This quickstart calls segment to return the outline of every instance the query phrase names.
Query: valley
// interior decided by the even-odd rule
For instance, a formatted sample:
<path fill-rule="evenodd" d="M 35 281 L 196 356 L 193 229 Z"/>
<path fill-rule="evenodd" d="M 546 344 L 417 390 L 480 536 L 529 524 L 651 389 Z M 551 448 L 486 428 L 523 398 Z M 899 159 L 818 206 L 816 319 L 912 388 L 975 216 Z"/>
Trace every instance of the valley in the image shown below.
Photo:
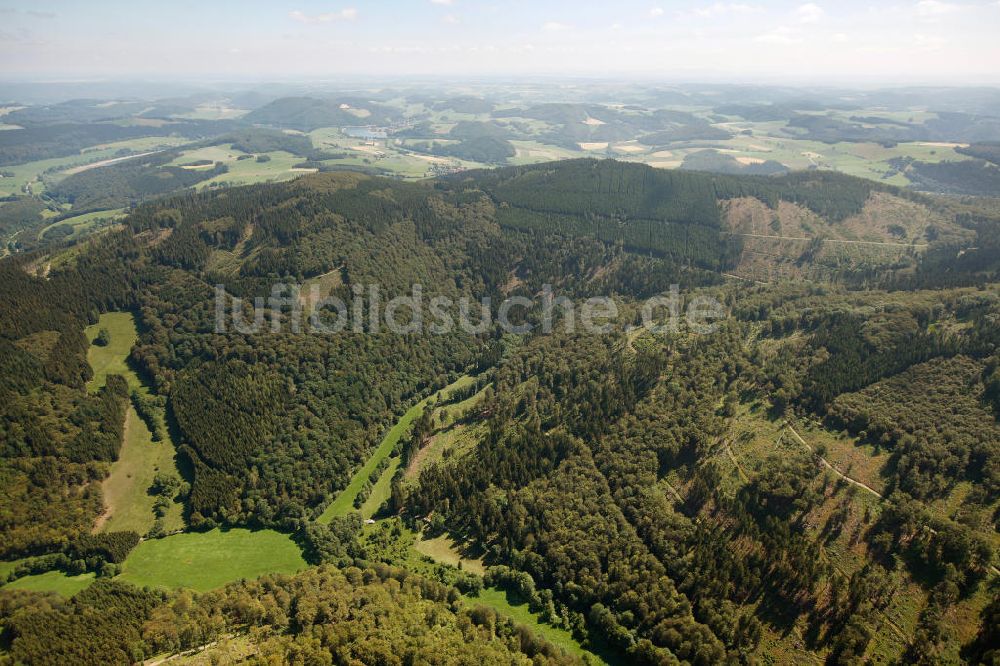
<path fill-rule="evenodd" d="M 933 90 L 904 103 L 887 91 L 804 93 L 801 99 L 786 101 L 779 90 L 764 90 L 747 100 L 739 91 L 709 86 L 683 86 L 666 91 L 637 84 L 616 86 L 598 103 L 582 100 L 568 90 L 556 94 L 542 86 L 526 86 L 513 100 L 508 90 L 484 84 L 472 93 L 444 88 L 370 89 L 363 100 L 354 94 L 329 92 L 269 97 L 251 105 L 236 104 L 224 94 L 206 105 L 204 99 L 146 105 L 74 101 L 49 109 L 21 106 L 6 114 L 18 122 L 0 136 L 0 232 L 9 253 L 101 232 L 121 209 L 185 188 L 209 189 L 288 180 L 318 171 L 347 170 L 414 181 L 470 169 L 593 157 L 608 158 L 661 168 L 749 175 L 772 175 L 804 170 L 835 171 L 910 190 L 973 196 L 988 195 L 1000 187 L 1000 174 L 986 137 L 998 130 L 994 119 L 969 112 L 927 111 L 928 105 L 943 105 Z M 92 196 L 113 189 L 115 197 Z"/>
<path fill-rule="evenodd" d="M 661 663 L 672 655 L 692 663 L 834 660 L 847 653 L 880 663 L 931 653 L 953 663 L 974 648 L 995 598 L 998 432 L 995 426 L 997 267 L 991 203 L 939 199 L 826 171 L 765 178 L 664 170 L 612 160 L 570 160 L 543 165 L 471 171 L 415 184 L 357 173 L 315 173 L 287 182 L 217 189 L 142 204 L 104 233 L 1 262 L 7 385 L 8 456 L 5 460 L 6 594 L 25 594 L 26 610 L 10 611 L 19 655 L 39 644 L 35 620 L 48 612 L 81 642 L 80 618 L 111 611 L 110 599 L 129 599 L 129 619 L 106 630 L 134 632 L 142 658 L 285 654 L 306 644 L 302 627 L 332 627 L 332 598 L 352 609 L 350 623 L 367 623 L 364 604 L 394 609 L 393 622 L 406 623 L 418 607 L 441 619 L 441 631 L 492 650 L 514 635 L 516 650 L 567 663 Z M 264 295 L 277 278 L 319 285 L 321 295 L 347 299 L 358 285 L 380 284 L 387 295 L 425 284 L 431 296 L 535 297 L 547 284 L 578 301 L 615 293 L 621 324 L 600 335 L 575 327 L 514 333 L 496 323 L 480 332 L 401 333 L 348 327 L 334 335 L 267 325 L 250 333 L 217 325 L 214 285 L 224 281 L 230 297 Z M 646 302 L 683 283 L 683 301 L 713 298 L 726 313 L 712 332 L 639 326 Z M 262 303 L 266 321 L 281 321 L 285 307 Z"/>
<path fill-rule="evenodd" d="M 431 1 L 124 3 L 7 0 L 0 9 L 0 654 L 0 666 L 800 666 L 1000 666 L 1000 73 L 1000 1 L 914 0 L 891 3 L 679 0 L 611 3 Z"/>

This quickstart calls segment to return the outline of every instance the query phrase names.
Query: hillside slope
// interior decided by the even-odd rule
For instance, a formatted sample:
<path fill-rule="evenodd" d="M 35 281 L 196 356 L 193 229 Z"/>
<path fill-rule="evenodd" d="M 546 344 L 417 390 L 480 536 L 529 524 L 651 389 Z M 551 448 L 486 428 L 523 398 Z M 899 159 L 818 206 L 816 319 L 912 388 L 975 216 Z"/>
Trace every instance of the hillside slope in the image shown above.
<path fill-rule="evenodd" d="M 548 622 L 631 663 L 735 663 L 763 659 L 954 661 L 976 649 L 981 614 L 988 619 L 1000 512 L 1000 442 L 997 437 L 999 327 L 997 215 L 985 205 L 942 202 L 838 174 L 798 173 L 774 178 L 663 171 L 612 161 L 579 160 L 460 174 L 417 184 L 346 172 L 309 175 L 294 181 L 181 195 L 140 205 L 118 228 L 56 250 L 0 261 L 0 352 L 8 369 L 0 385 L 0 528 L 5 559 L 32 557 L 30 567 L 114 574 L 141 536 L 133 531 L 88 535 L 102 507 L 100 483 L 119 454 L 129 397 L 125 380 L 112 374 L 101 391 L 88 395 L 85 328 L 103 311 L 133 311 L 140 335 L 128 363 L 167 404 L 164 415 L 190 489 L 183 494 L 187 524 L 194 529 L 237 525 L 293 532 L 312 560 L 351 566 L 365 537 L 358 516 L 315 523 L 398 419 L 413 404 L 431 404 L 389 451 L 398 471 L 379 484 L 378 515 L 451 535 L 482 556 L 492 582 L 515 591 Z M 493 322 L 479 330 L 400 332 L 352 307 L 335 335 L 319 325 L 341 316 L 319 296 L 351 302 L 377 285 L 383 299 L 413 294 L 417 283 L 424 299 L 537 298 L 547 285 L 575 300 L 614 294 L 620 316 L 608 334 L 569 331 L 514 333 Z M 639 328 L 645 299 L 668 293 L 680 283 L 685 307 L 694 296 L 714 298 L 726 313 L 713 334 Z M 476 375 L 474 407 L 446 417 L 436 393 L 463 375 Z M 406 567 L 413 561 L 388 539 L 365 556 Z M 261 296 L 260 321 L 216 317 Z M 409 472 L 413 458 L 438 435 L 454 443 Z M 269 305 L 272 286 L 298 282 L 323 291 L 306 299 L 284 287 Z M 295 305 L 305 302 L 321 319 L 297 321 Z M 514 318 L 538 326 L 543 316 L 530 310 Z"/>

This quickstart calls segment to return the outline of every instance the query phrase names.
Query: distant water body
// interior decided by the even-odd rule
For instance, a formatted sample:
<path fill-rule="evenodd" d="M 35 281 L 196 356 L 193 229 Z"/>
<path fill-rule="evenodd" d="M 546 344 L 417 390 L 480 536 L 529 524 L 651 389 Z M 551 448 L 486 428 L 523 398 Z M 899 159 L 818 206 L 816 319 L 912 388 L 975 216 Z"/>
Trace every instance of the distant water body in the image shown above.
<path fill-rule="evenodd" d="M 352 138 L 357 138 L 369 140 L 380 139 L 385 139 L 388 135 L 386 130 L 367 126 L 348 126 L 341 129 L 345 135 Z"/>

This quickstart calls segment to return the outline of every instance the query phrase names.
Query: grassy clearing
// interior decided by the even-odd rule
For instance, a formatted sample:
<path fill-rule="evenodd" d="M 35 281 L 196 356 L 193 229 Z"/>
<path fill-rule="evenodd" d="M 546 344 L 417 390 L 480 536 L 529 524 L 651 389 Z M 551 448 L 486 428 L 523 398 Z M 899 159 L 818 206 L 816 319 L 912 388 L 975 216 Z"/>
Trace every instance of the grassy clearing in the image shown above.
<path fill-rule="evenodd" d="M 486 426 L 482 423 L 467 425 L 460 422 L 479 405 L 485 394 L 487 386 L 475 394 L 457 403 L 452 403 L 454 392 L 471 384 L 475 380 L 470 375 L 449 387 L 450 391 L 441 395 L 433 414 L 433 423 L 437 425 L 437 429 L 426 444 L 415 454 L 404 474 L 404 479 L 412 482 L 417 478 L 421 469 L 440 460 L 447 454 L 457 454 L 471 449 L 485 434 Z"/>
<path fill-rule="evenodd" d="M 485 588 L 478 597 L 463 597 L 464 602 L 471 607 L 484 606 L 491 608 L 500 613 L 509 617 L 532 630 L 549 642 L 561 648 L 569 654 L 582 659 L 589 658 L 591 663 L 604 664 L 609 664 L 613 662 L 601 656 L 582 647 L 573 637 L 569 631 L 546 624 L 540 621 L 538 615 L 530 612 L 527 603 L 519 603 L 505 592 L 492 588 Z"/>
<path fill-rule="evenodd" d="M 481 557 L 469 557 L 467 552 L 463 552 L 463 546 L 449 535 L 446 534 L 431 538 L 426 538 L 421 534 L 413 545 L 416 551 L 433 559 L 437 562 L 449 565 L 479 575 L 484 575 L 486 570 Z"/>
<path fill-rule="evenodd" d="M 440 406 L 433 411 L 435 422 L 445 427 L 461 417 L 481 399 L 482 391 L 459 403 L 448 404 L 455 392 L 469 385 L 475 380 L 467 374 L 433 397 Z M 390 496 L 392 480 L 401 464 L 401 456 L 393 456 L 388 465 L 375 483 L 368 497 L 360 509 L 363 518 L 370 519 Z M 420 461 L 428 457 L 423 453 L 432 447 L 438 450 L 438 458 L 442 453 L 442 446 L 434 444 L 438 437 L 437 434 L 417 455 L 407 471 L 408 476 L 414 468 L 419 469 L 421 465 Z"/>
<path fill-rule="evenodd" d="M 323 524 L 329 523 L 332 518 L 346 515 L 353 510 L 353 503 L 359 492 L 379 464 L 390 456 L 397 443 L 409 428 L 413 421 L 421 415 L 426 407 L 439 395 L 445 399 L 455 390 L 468 385 L 475 380 L 467 375 L 460 378 L 442 390 L 422 400 L 410 408 L 387 433 L 368 460 L 355 474 L 348 485 L 325 510 L 317 520 Z"/>
<path fill-rule="evenodd" d="M 160 471 L 178 473 L 175 461 L 176 452 L 167 428 L 162 428 L 166 435 L 160 442 L 154 442 L 147 426 L 130 405 L 127 412 L 124 442 L 117 461 L 112 464 L 109 476 L 101 483 L 107 510 L 97 524 L 101 531 L 132 530 L 145 535 L 154 524 L 153 499 L 148 490 L 156 473 Z M 88 326 L 84 333 L 92 344 L 88 350 L 88 360 L 95 375 L 87 385 L 88 391 L 95 392 L 105 385 L 108 374 L 119 374 L 125 377 L 130 388 L 145 396 L 151 395 L 151 390 L 127 363 L 127 358 L 138 337 L 134 316 L 127 311 L 102 314 L 97 325 Z M 164 529 L 171 531 L 184 528 L 183 507 L 175 501 L 164 518 Z M 92 343 L 101 329 L 107 330 L 110 337 L 109 345 L 101 347 Z"/>
<path fill-rule="evenodd" d="M 20 558 L 20 559 L 8 561 L 0 561 L 0 581 L 4 581 L 10 573 L 22 563 L 31 558 Z"/>
<path fill-rule="evenodd" d="M 118 374 L 124 376 L 128 382 L 130 389 L 138 389 L 141 385 L 139 378 L 127 363 L 128 356 L 138 337 L 134 316 L 129 312 L 114 312 L 101 315 L 97 324 L 89 326 L 85 329 L 85 335 L 91 343 L 87 353 L 87 359 L 94 373 L 87 385 L 88 392 L 95 393 L 105 385 L 109 374 Z M 104 346 L 92 344 L 102 328 L 107 330 L 110 336 L 110 343 Z"/>
<path fill-rule="evenodd" d="M 117 152 L 121 150 L 128 150 L 139 153 L 162 148 L 179 146 L 190 141 L 180 137 L 165 137 L 161 136 L 134 139 L 105 144 L 86 149 L 80 153 L 63 157 L 32 161 L 20 165 L 4 166 L 1 170 L 15 174 L 10 178 L 0 178 L 0 196 L 24 193 L 24 186 L 30 183 L 32 193 L 38 194 L 44 191 L 45 187 L 41 176 L 45 172 L 45 179 L 59 180 L 65 170 L 103 160 L 118 157 Z"/>
<path fill-rule="evenodd" d="M 433 411 L 434 422 L 442 428 L 447 427 L 465 418 L 471 411 L 477 407 L 482 400 L 489 385 L 468 398 L 457 403 L 450 403 L 455 390 L 466 387 L 472 383 L 473 378 L 469 377 L 467 382 L 450 387 L 452 391 L 443 397 L 444 403 Z"/>
<path fill-rule="evenodd" d="M 202 649 L 195 648 L 176 654 L 165 653 L 151 658 L 142 663 L 146 666 L 155 666 L 167 662 L 172 666 L 217 666 L 221 664 L 238 664 L 249 663 L 259 650 L 257 643 L 249 635 L 225 635 Z"/>
<path fill-rule="evenodd" d="M 293 170 L 294 165 L 303 162 L 305 158 L 283 151 L 260 153 L 268 156 L 271 160 L 259 162 L 249 154 L 233 148 L 231 144 L 211 146 L 184 151 L 170 164 L 174 166 L 184 166 L 200 160 L 225 163 L 228 168 L 227 172 L 196 184 L 196 189 L 201 190 L 214 184 L 225 183 L 231 185 L 241 185 L 288 180 L 301 175 L 305 172 Z M 211 168 L 210 164 L 203 168 Z"/>
<path fill-rule="evenodd" d="M 55 592 L 65 597 L 71 597 L 91 584 L 95 578 L 95 573 L 86 573 L 72 576 L 59 571 L 50 571 L 42 574 L 23 577 L 4 586 L 4 590 L 26 590 L 40 592 Z"/>
<path fill-rule="evenodd" d="M 309 315 L 317 302 L 325 298 L 336 288 L 342 284 L 342 271 L 343 267 L 338 267 L 324 274 L 303 282 L 299 298 L 302 305 L 304 314 Z M 315 290 L 315 298 L 313 298 Z"/>
<path fill-rule="evenodd" d="M 393 456 L 390 460 L 388 465 L 373 486 L 371 491 L 360 509 L 361 514 L 364 519 L 371 518 L 378 510 L 389 498 L 391 494 L 391 482 L 401 463 L 401 456 Z"/>
<path fill-rule="evenodd" d="M 125 560 L 120 579 L 136 585 L 171 589 L 190 588 L 199 591 L 211 590 L 240 579 L 253 579 L 266 574 L 279 573 L 291 574 L 304 569 L 307 565 L 298 547 L 289 536 L 270 530 L 251 531 L 245 529 L 215 530 L 202 533 L 183 533 L 140 543 Z"/>
<path fill-rule="evenodd" d="M 489 427 L 484 423 L 474 423 L 470 425 L 456 424 L 433 435 L 430 440 L 416 455 L 406 471 L 405 476 L 406 481 L 415 481 L 418 477 L 421 470 L 442 460 L 445 455 L 458 455 L 472 449 L 487 433 Z"/>
<path fill-rule="evenodd" d="M 47 226 L 41 229 L 37 237 L 41 239 L 51 230 L 57 227 L 64 226 L 72 226 L 72 233 L 69 238 L 74 239 L 100 223 L 113 221 L 124 217 L 124 209 L 112 209 L 114 210 L 97 211 L 63 219 Z"/>
<path fill-rule="evenodd" d="M 588 658 L 594 664 L 611 664 L 617 662 L 583 648 L 570 632 L 541 622 L 540 617 L 529 610 L 527 604 L 511 598 L 501 590 L 485 588 L 478 597 L 463 597 L 464 603 L 471 607 L 485 606 L 527 627 L 568 653 L 583 658 Z M 447 535 L 426 539 L 403 525 L 400 541 L 411 544 L 407 550 L 405 561 L 396 563 L 410 571 L 434 579 L 436 570 L 442 567 L 456 567 L 460 559 L 463 570 L 482 575 L 486 571 L 481 561 L 462 553 L 461 546 Z M 388 521 L 380 520 L 376 524 L 364 526 L 364 535 L 369 536 L 388 527 Z"/>
<path fill-rule="evenodd" d="M 133 530 L 144 536 L 153 527 L 154 521 L 153 507 L 155 498 L 148 491 L 157 472 L 176 472 L 174 447 L 168 438 L 157 442 L 152 442 L 152 436 L 145 422 L 137 414 L 131 406 L 126 414 L 125 436 L 118 460 L 112 464 L 110 474 L 102 483 L 102 490 L 108 510 L 100 526 L 101 531 Z M 170 532 L 184 528 L 183 505 L 174 501 L 164 517 L 163 526 L 166 531 Z"/>
<path fill-rule="evenodd" d="M 877 451 L 871 444 L 862 444 L 845 433 L 835 433 L 814 420 L 798 421 L 795 426 L 805 440 L 815 449 L 821 446 L 825 449 L 824 456 L 831 464 L 844 474 L 869 486 L 881 494 L 885 494 L 885 483 L 881 473 L 891 457 L 890 451 L 886 450 Z"/>

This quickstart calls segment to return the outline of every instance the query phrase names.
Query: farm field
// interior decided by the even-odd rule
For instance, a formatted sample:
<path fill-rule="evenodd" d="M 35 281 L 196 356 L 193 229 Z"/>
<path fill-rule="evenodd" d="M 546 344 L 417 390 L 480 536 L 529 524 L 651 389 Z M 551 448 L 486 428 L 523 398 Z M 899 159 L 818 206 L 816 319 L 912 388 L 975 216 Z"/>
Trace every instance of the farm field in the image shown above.
<path fill-rule="evenodd" d="M 55 181 L 65 177 L 67 170 L 118 157 L 118 151 L 127 150 L 138 153 L 183 145 L 190 140 L 177 137 L 146 137 L 99 145 L 89 148 L 76 155 L 28 162 L 17 165 L 0 167 L 0 171 L 12 173 L 12 177 L 0 178 L 0 196 L 9 196 L 24 193 L 25 184 L 31 184 L 31 192 L 36 195 L 44 192 L 46 180 Z"/>
<path fill-rule="evenodd" d="M 560 159 L 567 159 L 588 156 L 584 150 L 573 151 L 560 147 L 533 141 L 511 141 L 517 151 L 515 157 L 509 161 L 513 164 L 529 164 Z"/>
<path fill-rule="evenodd" d="M 200 160 L 225 163 L 228 168 L 227 172 L 198 183 L 195 189 L 202 189 L 225 183 L 229 185 L 244 185 L 265 182 L 274 182 L 291 179 L 309 172 L 305 170 L 295 170 L 294 165 L 303 162 L 305 158 L 283 151 L 260 153 L 268 156 L 270 160 L 263 162 L 258 162 L 255 155 L 239 159 L 250 154 L 232 148 L 231 143 L 219 146 L 209 146 L 182 152 L 170 165 L 175 166 L 184 166 Z M 190 167 L 193 168 L 211 168 L 211 164 L 204 167 Z"/>
<path fill-rule="evenodd" d="M 246 529 L 215 529 L 208 532 L 188 532 L 144 541 L 133 550 L 125 561 L 119 579 L 136 585 L 170 589 L 189 588 L 198 591 L 207 591 L 243 578 L 250 579 L 271 573 L 291 574 L 304 569 L 307 565 L 298 547 L 289 536 L 270 530 L 251 531 Z"/>
<path fill-rule="evenodd" d="M 235 108 L 222 104 L 202 104 L 197 106 L 194 110 L 186 113 L 177 114 L 173 117 L 180 119 L 201 120 L 226 120 L 238 118 L 246 114 L 246 109 Z"/>
<path fill-rule="evenodd" d="M 24 187 L 30 183 L 30 189 L 33 194 L 41 194 L 44 190 L 44 183 L 40 179 L 40 175 L 51 170 L 56 172 L 114 157 L 116 149 L 110 148 L 102 148 L 71 156 L 34 161 L 12 166 L 3 166 L 0 170 L 13 175 L 0 178 L 0 196 L 8 196 L 26 193 Z"/>

